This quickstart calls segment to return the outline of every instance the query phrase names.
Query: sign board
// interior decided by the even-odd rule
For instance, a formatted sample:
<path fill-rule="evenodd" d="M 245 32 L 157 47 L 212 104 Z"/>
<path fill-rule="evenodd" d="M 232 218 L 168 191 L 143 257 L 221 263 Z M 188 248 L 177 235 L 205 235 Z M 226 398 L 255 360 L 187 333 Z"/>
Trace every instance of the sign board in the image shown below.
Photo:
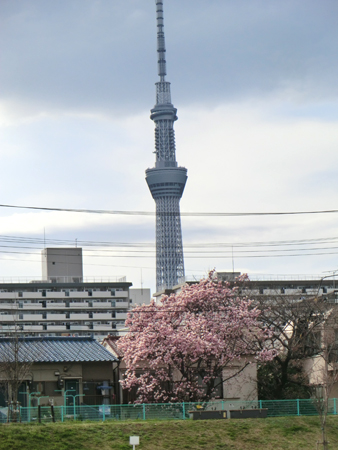
<path fill-rule="evenodd" d="M 139 445 L 139 436 L 130 436 L 130 445 Z"/>
<path fill-rule="evenodd" d="M 103 406 L 99 406 L 99 413 L 101 414 L 105 413 L 105 415 L 110 415 L 111 413 L 111 409 L 109 405 L 101 405 Z"/>

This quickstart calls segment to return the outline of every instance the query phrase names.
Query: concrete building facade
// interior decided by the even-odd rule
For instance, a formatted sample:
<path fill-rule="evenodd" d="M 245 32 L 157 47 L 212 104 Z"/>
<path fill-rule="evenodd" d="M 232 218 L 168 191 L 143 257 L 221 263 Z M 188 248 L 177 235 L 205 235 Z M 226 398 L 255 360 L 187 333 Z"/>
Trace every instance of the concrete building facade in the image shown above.
<path fill-rule="evenodd" d="M 84 282 L 82 275 L 82 249 L 70 249 L 44 249 L 42 253 L 42 260 L 45 267 L 44 275 L 47 279 L 25 283 L 0 283 L 0 336 L 8 336 L 15 331 L 27 336 L 65 336 L 69 335 L 82 336 L 92 336 L 99 340 L 108 334 L 118 333 L 119 329 L 123 328 L 130 307 L 129 288 L 133 284 L 122 279 L 115 282 Z"/>

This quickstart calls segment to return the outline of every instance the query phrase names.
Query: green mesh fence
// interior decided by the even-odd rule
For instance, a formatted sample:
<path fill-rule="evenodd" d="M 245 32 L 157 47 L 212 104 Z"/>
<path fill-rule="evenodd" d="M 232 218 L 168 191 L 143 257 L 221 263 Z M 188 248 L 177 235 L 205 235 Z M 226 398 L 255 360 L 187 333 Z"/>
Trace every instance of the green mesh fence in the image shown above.
<path fill-rule="evenodd" d="M 190 419 L 193 411 L 204 410 L 214 411 L 225 410 L 227 411 L 249 409 L 267 409 L 267 417 L 288 416 L 313 415 L 318 415 L 318 410 L 320 403 L 313 399 L 294 399 L 292 400 L 267 400 L 245 401 L 224 401 L 220 400 L 212 402 L 147 404 L 117 405 L 104 405 L 92 406 L 84 405 L 60 406 L 20 407 L 20 414 L 16 414 L 15 421 L 19 422 L 39 422 L 43 423 L 54 422 L 81 421 L 134 420 L 183 420 Z M 329 399 L 328 414 L 333 415 L 337 415 L 337 399 Z M 13 421 L 11 416 L 8 416 L 7 408 L 2 408 L 0 412 L 0 423 L 10 422 Z"/>

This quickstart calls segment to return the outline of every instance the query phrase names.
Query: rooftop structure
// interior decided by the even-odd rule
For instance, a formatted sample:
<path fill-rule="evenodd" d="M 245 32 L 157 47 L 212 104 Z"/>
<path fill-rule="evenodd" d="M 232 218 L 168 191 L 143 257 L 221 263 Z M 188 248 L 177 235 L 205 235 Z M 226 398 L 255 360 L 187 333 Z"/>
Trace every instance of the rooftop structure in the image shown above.
<path fill-rule="evenodd" d="M 184 267 L 180 209 L 179 203 L 187 180 L 187 169 L 183 167 L 178 167 L 176 159 L 175 137 L 173 125 L 177 118 L 177 110 L 173 105 L 171 101 L 170 83 L 165 80 L 166 73 L 165 44 L 163 13 L 163 0 L 156 0 L 157 27 L 158 74 L 160 79 L 156 84 L 156 103 L 151 112 L 151 118 L 155 123 L 155 152 L 156 158 L 155 167 L 146 170 L 146 181 L 156 204 L 156 290 L 169 289 L 178 284 L 179 279 L 184 278 Z"/>
<path fill-rule="evenodd" d="M 79 282 L 83 281 L 82 248 L 45 248 L 42 252 L 42 279 L 53 282 Z"/>

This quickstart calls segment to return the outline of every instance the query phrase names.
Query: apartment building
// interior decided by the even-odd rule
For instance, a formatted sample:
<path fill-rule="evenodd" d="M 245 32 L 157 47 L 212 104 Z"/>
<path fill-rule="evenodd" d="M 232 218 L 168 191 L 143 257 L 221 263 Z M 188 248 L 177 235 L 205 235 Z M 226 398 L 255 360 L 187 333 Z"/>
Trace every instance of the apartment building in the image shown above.
<path fill-rule="evenodd" d="M 322 297 L 330 304 L 338 304 L 338 280 L 337 275 L 334 274 L 322 277 L 297 275 L 269 277 L 264 275 L 250 277 L 250 280 L 240 284 L 240 292 L 245 295 L 252 298 L 264 296 L 279 297 L 287 296 L 301 300 L 312 297 Z M 162 295 L 169 295 L 173 293 L 179 293 L 185 284 L 191 285 L 199 282 L 199 278 L 195 276 L 181 278 L 181 283 L 169 290 L 169 289 L 154 294 L 155 299 L 160 299 Z M 231 287 L 236 279 L 242 275 L 241 272 L 216 272 L 217 280 L 230 283 Z"/>
<path fill-rule="evenodd" d="M 43 280 L 20 283 L 0 283 L 0 336 L 7 336 L 16 331 L 23 335 L 32 336 L 91 336 L 99 340 L 109 334 L 117 334 L 124 326 L 130 304 L 129 289 L 132 283 L 128 282 L 124 278 L 106 282 L 98 281 L 84 282 L 82 271 L 82 248 L 47 248 L 42 251 L 42 268 Z"/>

